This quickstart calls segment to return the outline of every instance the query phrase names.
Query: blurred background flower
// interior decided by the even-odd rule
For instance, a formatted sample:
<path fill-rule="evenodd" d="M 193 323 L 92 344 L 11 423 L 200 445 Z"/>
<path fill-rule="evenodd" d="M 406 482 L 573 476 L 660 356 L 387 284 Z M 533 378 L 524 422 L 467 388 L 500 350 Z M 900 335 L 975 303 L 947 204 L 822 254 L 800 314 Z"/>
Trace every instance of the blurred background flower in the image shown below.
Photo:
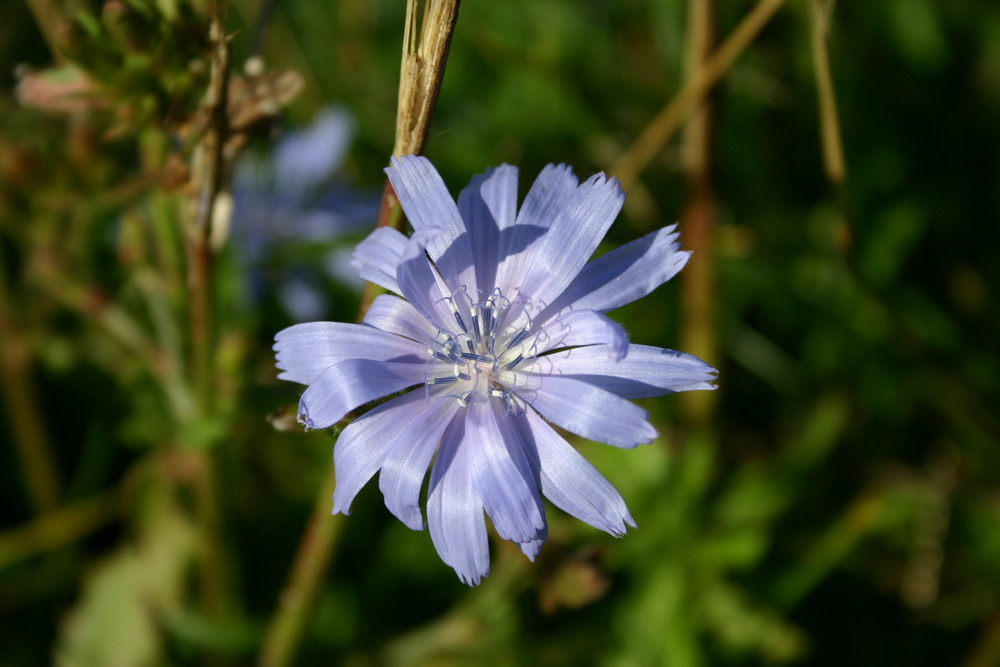
<path fill-rule="evenodd" d="M 233 210 L 231 223 L 233 250 L 240 258 L 252 298 L 257 302 L 266 297 L 268 289 L 276 289 L 278 301 L 295 321 L 321 319 L 331 312 L 330 296 L 335 292 L 326 284 L 331 280 L 358 293 L 363 283 L 349 265 L 352 242 L 372 228 L 377 214 L 379 190 L 370 188 L 365 193 L 350 185 L 339 171 L 350 147 L 355 131 L 353 118 L 344 107 L 328 107 L 319 110 L 308 127 L 283 133 L 270 150 L 245 153 L 237 163 L 232 188 Z M 315 258 L 317 252 L 326 254 L 319 261 L 301 262 L 303 253 Z"/>

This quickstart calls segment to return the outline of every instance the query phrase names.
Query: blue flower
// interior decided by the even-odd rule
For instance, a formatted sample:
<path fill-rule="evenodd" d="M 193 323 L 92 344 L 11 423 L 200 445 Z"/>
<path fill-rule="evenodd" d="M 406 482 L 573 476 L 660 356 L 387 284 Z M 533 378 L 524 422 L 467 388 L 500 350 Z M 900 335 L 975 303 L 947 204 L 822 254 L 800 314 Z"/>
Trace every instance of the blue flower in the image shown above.
<path fill-rule="evenodd" d="M 542 171 L 517 211 L 517 169 L 506 164 L 474 178 L 455 203 L 429 160 L 405 155 L 385 171 L 415 232 L 409 238 L 390 228 L 376 229 L 354 252 L 360 275 L 394 293 L 377 296 L 361 325 L 325 322 L 294 325 L 276 335 L 278 377 L 308 385 L 299 402 L 300 421 L 309 428 L 328 428 L 358 406 L 397 392 L 404 392 L 360 416 L 343 430 L 333 451 L 337 480 L 332 509 L 347 514 L 357 492 L 380 470 L 379 483 L 387 508 L 411 529 L 424 529 L 419 493 L 433 458 L 426 503 L 427 523 L 437 552 L 465 583 L 475 584 L 490 571 L 484 511 L 502 538 L 515 542 L 532 561 L 548 535 L 542 496 L 573 516 L 619 537 L 634 523 L 619 492 L 552 427 L 625 449 L 651 442 L 657 435 L 644 410 L 627 400 L 681 391 L 713 389 L 714 368 L 682 352 L 629 343 L 624 330 L 603 313 L 646 295 L 682 269 L 690 254 L 679 250 L 673 226 L 660 230 L 587 262 L 620 210 L 625 196 L 616 181 L 598 173 L 581 185 L 568 167 L 549 165 Z"/>

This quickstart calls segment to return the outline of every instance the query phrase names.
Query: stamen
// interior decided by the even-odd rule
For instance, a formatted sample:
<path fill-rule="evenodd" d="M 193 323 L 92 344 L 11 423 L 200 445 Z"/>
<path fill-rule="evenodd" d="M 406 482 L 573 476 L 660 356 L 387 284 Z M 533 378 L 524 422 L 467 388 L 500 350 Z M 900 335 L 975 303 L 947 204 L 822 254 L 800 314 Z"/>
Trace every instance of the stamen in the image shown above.
<path fill-rule="evenodd" d="M 479 317 L 474 307 L 471 311 L 471 315 L 473 326 L 473 336 L 476 342 L 476 343 L 480 342 L 482 335 L 481 333 Z"/>
<path fill-rule="evenodd" d="M 459 357 L 455 356 L 453 352 L 450 350 L 446 353 L 433 348 L 428 349 L 432 355 L 437 359 L 444 362 L 449 363 L 454 363 L 459 361 Z"/>
<path fill-rule="evenodd" d="M 461 315 L 458 310 L 454 306 L 453 302 L 449 301 L 452 306 L 452 311 L 455 318 L 462 331 L 465 332 L 468 330 L 466 325 Z"/>
<path fill-rule="evenodd" d="M 507 344 L 508 348 L 514 347 L 519 343 L 527 336 L 529 332 L 529 328 L 525 328 L 517 333 L 513 339 Z"/>
<path fill-rule="evenodd" d="M 495 331 L 494 324 L 495 322 L 493 318 L 494 313 L 491 302 L 487 301 L 485 310 L 484 311 L 484 325 L 483 329 L 492 336 Z"/>
<path fill-rule="evenodd" d="M 532 340 L 532 322 L 525 303 L 520 298 L 515 305 L 498 289 L 480 292 L 480 301 L 474 304 L 463 288 L 445 299 L 457 325 L 456 329 L 441 328 L 429 346 L 425 384 L 428 397 L 457 399 L 464 407 L 472 400 L 502 400 L 509 414 L 523 414 L 525 403 L 519 395 L 523 379 L 515 369 L 525 361 L 535 358 L 538 340 Z M 455 386 L 446 392 L 431 389 L 444 385 Z M 511 311 L 518 314 L 511 323 Z"/>

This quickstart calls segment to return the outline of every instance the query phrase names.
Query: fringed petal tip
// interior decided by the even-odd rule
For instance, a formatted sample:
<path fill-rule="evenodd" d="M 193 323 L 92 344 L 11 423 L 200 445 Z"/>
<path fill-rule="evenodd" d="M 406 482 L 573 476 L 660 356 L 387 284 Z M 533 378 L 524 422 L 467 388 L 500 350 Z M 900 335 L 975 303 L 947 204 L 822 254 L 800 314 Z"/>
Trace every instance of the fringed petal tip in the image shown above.
<path fill-rule="evenodd" d="M 527 557 L 530 562 L 534 562 L 546 540 L 545 536 L 539 538 L 518 544 L 518 546 L 522 553 Z"/>
<path fill-rule="evenodd" d="M 339 514 L 346 516 L 350 516 L 351 512 L 349 507 L 343 507 L 338 504 L 335 497 L 332 502 L 331 511 L 331 516 Z"/>
<path fill-rule="evenodd" d="M 484 570 L 465 572 L 455 568 L 456 574 L 461 582 L 471 587 L 480 585 L 482 579 L 488 577 L 490 569 L 488 565 Z"/>

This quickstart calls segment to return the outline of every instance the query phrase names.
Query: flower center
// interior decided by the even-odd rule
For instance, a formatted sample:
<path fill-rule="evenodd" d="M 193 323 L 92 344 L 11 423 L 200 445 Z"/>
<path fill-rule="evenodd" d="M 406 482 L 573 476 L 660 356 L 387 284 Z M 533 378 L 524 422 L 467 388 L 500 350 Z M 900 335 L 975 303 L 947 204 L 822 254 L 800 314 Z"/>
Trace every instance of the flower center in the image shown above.
<path fill-rule="evenodd" d="M 425 374 L 425 385 L 429 396 L 432 388 L 441 388 L 434 394 L 452 397 L 464 405 L 474 400 L 485 400 L 492 397 L 503 401 L 508 411 L 515 414 L 523 413 L 523 401 L 515 395 L 519 384 L 517 369 L 519 365 L 535 356 L 535 339 L 531 335 L 531 320 L 521 303 L 513 304 L 497 288 L 475 303 L 464 291 L 458 291 L 445 299 L 455 321 L 455 330 L 439 329 L 438 334 L 428 348 L 430 356 Z"/>

